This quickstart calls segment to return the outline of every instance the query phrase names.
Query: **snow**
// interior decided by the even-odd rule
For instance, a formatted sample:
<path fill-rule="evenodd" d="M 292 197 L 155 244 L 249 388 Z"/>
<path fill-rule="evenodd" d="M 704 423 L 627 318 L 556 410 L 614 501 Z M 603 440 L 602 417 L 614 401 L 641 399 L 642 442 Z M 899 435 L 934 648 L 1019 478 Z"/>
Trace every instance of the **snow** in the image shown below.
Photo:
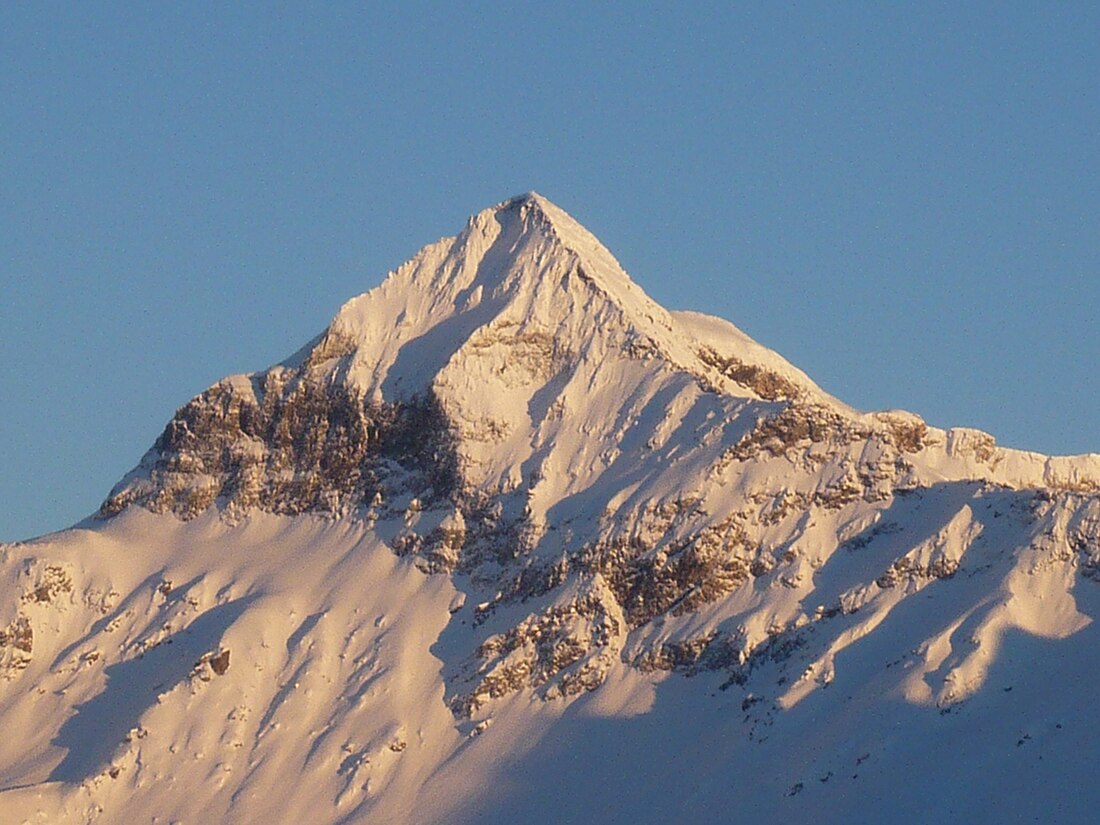
<path fill-rule="evenodd" d="M 0 746 L 4 786 L 41 783 L 34 795 L 23 793 L 0 806 L 11 813 L 22 798 L 47 800 L 55 823 L 95 805 L 113 809 L 124 802 L 129 822 L 192 815 L 195 788 L 204 788 L 202 808 L 230 822 L 240 809 L 248 821 L 309 821 L 318 805 L 351 814 L 385 787 L 402 788 L 392 798 L 414 792 L 424 779 L 414 766 L 429 767 L 441 749 L 453 748 L 458 738 L 429 647 L 448 620 L 455 592 L 445 577 L 428 577 L 398 558 L 362 527 L 310 517 L 287 519 L 256 514 L 239 527 L 229 527 L 212 514 L 185 524 L 130 510 L 103 529 L 65 533 L 37 552 L 74 570 L 74 592 L 57 602 L 34 606 L 48 621 L 36 620 L 35 660 L 18 682 L 7 683 L 2 713 L 8 735 Z M 196 676 L 192 668 L 205 653 L 231 651 L 226 675 Z M 271 793 L 293 775 L 309 779 L 287 794 Z M 115 593 L 104 609 L 95 597 L 99 593 Z M 61 725 L 43 724 L 46 712 Z"/>
<path fill-rule="evenodd" d="M 904 410 L 861 414 L 823 392 L 805 374 L 727 322 L 696 313 L 666 311 L 645 295 L 594 236 L 546 198 L 529 192 L 474 215 L 459 235 L 430 244 L 371 291 L 347 302 L 324 333 L 274 371 L 387 403 L 432 394 L 448 417 L 467 493 L 493 505 L 480 509 L 406 488 L 357 511 L 275 516 L 261 507 L 230 517 L 215 504 L 189 520 L 130 506 L 119 515 L 0 551 L 0 820 L 7 822 L 326 822 L 337 823 L 782 822 L 1093 821 L 1099 798 L 1085 757 L 1100 731 L 1092 701 L 1100 634 L 1100 456 L 1051 457 L 1000 448 L 985 432 L 931 428 Z M 432 573 L 417 553 L 398 555 L 399 540 L 442 532 L 488 542 L 482 560 Z M 115 489 L 155 489 L 155 449 Z M 223 384 L 231 397 L 256 399 L 261 376 L 233 376 Z M 519 588 L 523 574 L 563 564 L 561 580 L 542 588 Z M 496 518 L 504 535 L 475 538 L 486 518 Z M 698 572 L 669 573 L 691 552 Z M 602 548 L 609 551 L 605 568 L 583 567 Z M 638 550 L 617 569 L 614 548 Z M 266 445 L 252 435 L 246 447 L 261 458 Z M 614 578 L 631 570 L 638 593 Z M 665 606 L 663 589 L 685 587 Z M 216 484 L 207 472 L 186 483 Z"/>

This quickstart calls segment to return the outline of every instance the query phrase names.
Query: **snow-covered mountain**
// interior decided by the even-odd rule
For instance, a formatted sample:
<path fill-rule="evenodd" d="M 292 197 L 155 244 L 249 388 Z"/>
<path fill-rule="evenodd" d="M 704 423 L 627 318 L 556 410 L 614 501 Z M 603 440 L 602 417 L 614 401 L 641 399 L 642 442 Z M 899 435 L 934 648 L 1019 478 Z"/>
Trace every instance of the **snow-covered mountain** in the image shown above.
<path fill-rule="evenodd" d="M 319 337 L 267 372 L 227 378 L 182 407 L 138 466 L 113 489 L 96 516 L 68 531 L 0 549 L 0 821 L 9 822 L 489 823 L 496 822 L 761 822 L 1094 821 L 1100 802 L 1087 757 L 1100 729 L 1091 704 L 1100 641 L 1091 619 L 1100 611 L 1100 456 L 1053 458 L 1001 448 L 984 432 L 934 429 L 908 412 L 860 413 L 828 395 L 796 368 L 719 318 L 662 309 L 639 289 L 597 239 L 559 208 L 533 192 L 478 213 L 457 236 L 430 244 L 373 290 L 349 301 Z"/>

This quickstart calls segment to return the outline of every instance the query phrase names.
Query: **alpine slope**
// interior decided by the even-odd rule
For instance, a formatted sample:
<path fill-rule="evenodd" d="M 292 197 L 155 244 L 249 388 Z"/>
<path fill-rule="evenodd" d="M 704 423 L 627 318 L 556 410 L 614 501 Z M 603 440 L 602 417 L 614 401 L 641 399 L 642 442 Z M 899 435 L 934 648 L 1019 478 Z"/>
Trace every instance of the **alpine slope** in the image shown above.
<path fill-rule="evenodd" d="M 268 371 L 228 377 L 179 408 L 141 462 L 110 492 L 99 511 L 71 529 L 0 549 L 0 821 L 16 823 L 758 823 L 1095 822 L 1100 799 L 1090 757 L 1100 736 L 1093 698 L 1100 666 L 1100 456 L 1054 457 L 1001 448 L 988 433 L 933 427 L 908 411 L 859 412 L 821 390 L 807 375 L 724 320 L 656 305 L 589 231 L 548 200 L 531 192 L 477 213 L 457 235 L 429 244 L 372 290 L 350 300 L 316 339 Z"/>

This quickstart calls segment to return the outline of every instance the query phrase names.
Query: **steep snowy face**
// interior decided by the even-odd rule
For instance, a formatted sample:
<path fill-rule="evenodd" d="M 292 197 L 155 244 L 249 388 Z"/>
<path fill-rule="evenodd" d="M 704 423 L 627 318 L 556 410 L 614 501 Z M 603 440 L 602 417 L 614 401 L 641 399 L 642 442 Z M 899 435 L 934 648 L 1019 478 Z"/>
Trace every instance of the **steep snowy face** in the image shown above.
<path fill-rule="evenodd" d="M 628 280 L 608 251 L 569 218 L 536 194 L 511 200 L 473 216 L 461 234 L 429 245 L 376 289 L 352 300 L 339 311 L 327 334 L 343 344 L 347 379 L 369 397 L 389 398 L 426 392 L 451 361 L 476 356 L 485 338 L 500 330 L 500 338 L 546 335 L 566 344 L 592 340 L 601 328 L 613 335 L 641 337 L 670 327 L 668 316 Z"/>
<path fill-rule="evenodd" d="M 368 397 L 389 399 L 426 392 L 448 366 L 453 373 L 483 354 L 488 338 L 519 347 L 519 366 L 531 370 L 530 358 L 523 358 L 525 341 L 550 338 L 574 357 L 602 357 L 614 348 L 659 356 L 686 369 L 705 371 L 696 349 L 673 315 L 655 303 L 627 276 L 610 252 L 591 234 L 561 209 L 533 192 L 484 211 L 471 218 L 463 232 L 428 246 L 396 271 L 379 288 L 351 300 L 339 311 L 328 332 L 332 349 L 322 355 L 343 355 L 341 374 Z M 778 377 L 789 381 L 791 393 L 797 385 L 813 386 L 809 379 L 774 355 L 769 355 Z M 723 345 L 753 350 L 751 342 L 730 328 Z M 769 361 L 768 351 L 756 346 L 753 355 Z"/>

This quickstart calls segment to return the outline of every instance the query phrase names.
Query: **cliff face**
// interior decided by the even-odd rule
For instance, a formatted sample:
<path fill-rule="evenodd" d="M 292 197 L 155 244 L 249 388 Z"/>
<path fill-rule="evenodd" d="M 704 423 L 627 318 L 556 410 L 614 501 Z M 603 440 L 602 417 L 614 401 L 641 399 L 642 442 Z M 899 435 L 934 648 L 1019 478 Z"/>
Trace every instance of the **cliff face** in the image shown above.
<path fill-rule="evenodd" d="M 201 808 L 246 822 L 333 809 L 325 821 L 451 821 L 455 803 L 434 795 L 454 774 L 484 785 L 500 753 L 521 753 L 528 735 L 575 703 L 595 715 L 641 713 L 672 673 L 696 677 L 742 721 L 732 741 L 764 742 L 778 730 L 811 732 L 795 709 L 816 706 L 854 715 L 871 729 L 892 715 L 882 699 L 949 715 L 982 696 L 993 674 L 1017 661 L 999 653 L 1016 638 L 1067 640 L 1088 628 L 1100 562 L 1100 457 L 1053 458 L 999 448 L 991 436 L 968 429 L 939 430 L 906 412 L 859 413 L 826 394 L 805 375 L 722 320 L 660 308 L 632 283 L 605 247 L 561 210 L 533 193 L 478 213 L 458 236 L 432 243 L 375 289 L 348 302 L 319 337 L 293 357 L 259 374 L 229 377 L 181 407 L 141 463 L 109 494 L 94 527 L 33 544 L 1 548 L 0 714 L 23 739 L 20 751 L 0 745 L 7 785 L 58 781 L 54 822 L 94 809 L 189 816 Z M 202 805 L 159 784 L 182 747 L 219 780 Z M 308 776 L 311 790 L 292 803 L 273 794 L 290 770 Z M 62 725 L 50 727 L 20 685 L 37 685 Z M 807 777 L 822 758 L 775 753 L 772 765 L 801 764 Z M 731 764 L 755 765 L 757 757 L 728 745 Z M 126 709 L 125 719 L 96 723 L 111 706 Z M 405 799 L 433 798 L 410 814 Z"/>
<path fill-rule="evenodd" d="M 366 401 L 347 388 L 314 382 L 305 371 L 276 368 L 250 381 L 230 380 L 212 387 L 179 410 L 136 472 L 139 476 L 122 485 L 101 505 L 100 516 L 114 516 L 131 504 L 189 519 L 214 506 L 238 518 L 254 509 L 289 515 L 311 512 L 345 514 L 370 504 L 383 495 L 415 489 L 434 499 L 451 495 L 458 482 L 452 435 L 436 401 L 430 396 L 391 403 Z"/>

